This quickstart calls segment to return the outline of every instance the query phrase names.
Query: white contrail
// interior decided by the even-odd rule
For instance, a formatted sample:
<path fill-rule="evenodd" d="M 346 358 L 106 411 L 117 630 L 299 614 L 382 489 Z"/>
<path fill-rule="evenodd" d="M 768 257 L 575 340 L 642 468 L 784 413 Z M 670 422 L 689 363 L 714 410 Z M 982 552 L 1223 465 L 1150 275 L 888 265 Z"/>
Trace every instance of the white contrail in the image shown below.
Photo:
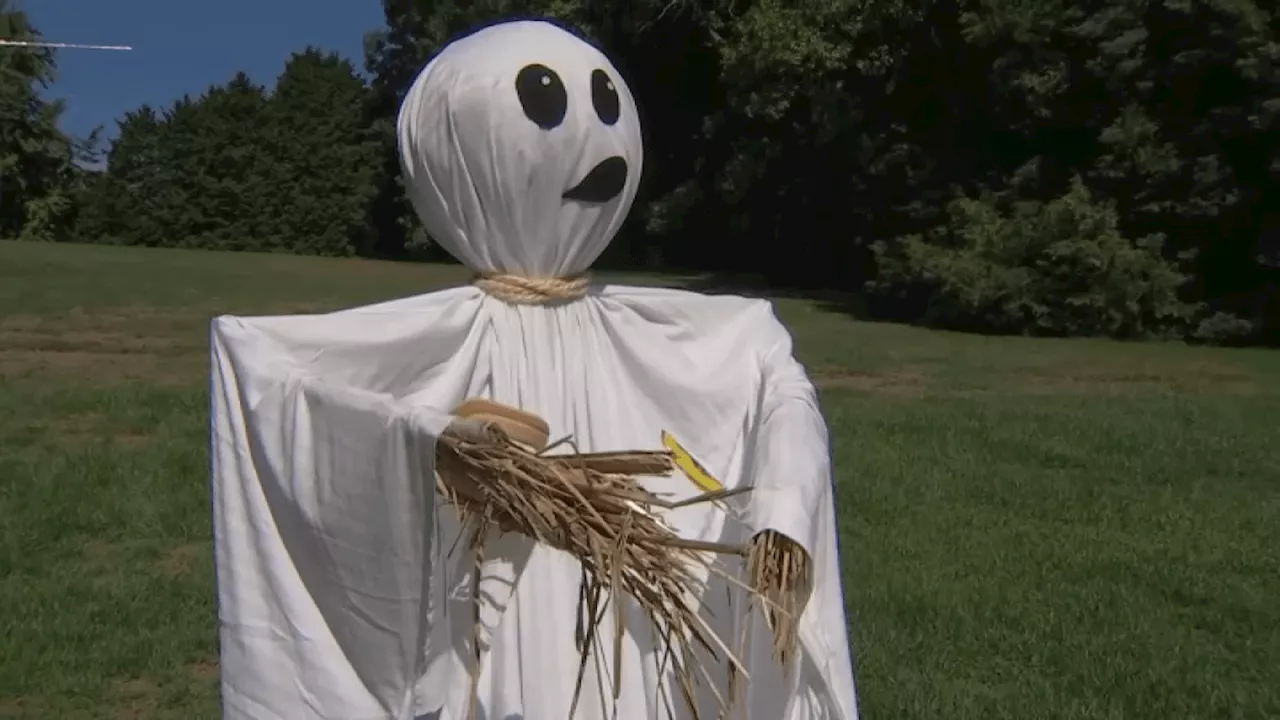
<path fill-rule="evenodd" d="M 117 51 L 129 51 L 134 49 L 130 46 L 95 45 L 89 44 L 61 43 L 57 43 L 38 41 L 24 41 L 0 39 L 0 46 L 42 47 L 57 48 L 82 49 L 110 50 Z"/>

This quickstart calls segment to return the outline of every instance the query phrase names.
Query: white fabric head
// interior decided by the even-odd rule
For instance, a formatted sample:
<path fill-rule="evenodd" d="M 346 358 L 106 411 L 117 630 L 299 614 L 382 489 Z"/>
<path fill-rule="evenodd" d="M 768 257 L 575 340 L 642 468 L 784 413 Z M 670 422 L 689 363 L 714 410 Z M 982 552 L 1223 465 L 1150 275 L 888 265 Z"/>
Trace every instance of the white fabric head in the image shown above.
<path fill-rule="evenodd" d="M 423 69 L 406 96 L 398 118 L 399 150 L 409 196 L 429 235 L 472 270 L 540 277 L 566 276 L 584 271 L 602 253 L 624 220 L 634 198 L 642 168 L 642 139 L 633 96 L 615 68 L 599 50 L 556 25 L 541 21 L 518 21 L 494 25 L 450 43 Z"/>

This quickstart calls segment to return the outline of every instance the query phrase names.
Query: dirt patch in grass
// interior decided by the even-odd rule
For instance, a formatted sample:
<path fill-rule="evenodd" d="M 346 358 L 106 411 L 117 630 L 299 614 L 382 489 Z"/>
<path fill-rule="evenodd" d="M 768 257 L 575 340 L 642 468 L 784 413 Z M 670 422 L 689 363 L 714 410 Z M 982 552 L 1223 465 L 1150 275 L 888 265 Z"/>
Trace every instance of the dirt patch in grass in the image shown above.
<path fill-rule="evenodd" d="M 108 355 L 171 355 L 189 353 L 193 349 L 171 338 L 99 331 L 70 331 L 62 333 L 53 333 L 22 331 L 0 331 L 0 342 L 4 348 L 13 351 L 41 352 L 50 354 L 65 353 L 86 353 Z"/>
<path fill-rule="evenodd" d="M 163 552 L 157 564 L 158 568 L 166 575 L 176 577 L 188 574 L 198 564 L 207 560 L 212 556 L 209 542 L 193 542 L 176 546 Z"/>
<path fill-rule="evenodd" d="M 118 682 L 113 689 L 116 694 L 122 697 L 134 698 L 153 695 L 158 692 L 158 686 L 151 680 L 144 678 L 136 678 Z"/>
<path fill-rule="evenodd" d="M 41 377 L 62 380 L 76 380 L 94 383 L 110 383 L 124 380 L 146 381 L 165 387 L 188 385 L 206 377 L 208 362 L 203 353 L 183 356 L 165 356 L 141 353 L 70 350 L 60 350 L 0 349 L 0 377 L 15 378 Z"/>
<path fill-rule="evenodd" d="M 146 544 L 138 541 L 109 541 L 98 538 L 90 538 L 83 541 L 80 547 L 80 557 L 67 564 L 67 568 L 92 586 L 105 588 L 118 585 L 123 577 L 131 573 L 137 566 L 137 557 Z"/>
<path fill-rule="evenodd" d="M 152 439 L 149 435 L 120 428 L 107 416 L 94 412 L 63 414 L 44 421 L 34 423 L 29 427 L 47 442 L 61 449 L 72 450 L 104 441 L 120 446 L 133 447 L 144 445 Z"/>
<path fill-rule="evenodd" d="M 158 684 L 147 678 L 133 678 L 116 682 L 111 690 L 109 702 L 111 709 L 110 717 L 122 720 L 129 720 L 154 717 L 160 704 L 162 692 Z"/>
<path fill-rule="evenodd" d="M 12 315 L 0 317 L 0 347 L 13 351 L 53 353 L 89 353 L 109 355 L 181 355 L 204 348 L 207 342 L 204 329 L 208 318 L 200 312 L 159 312 L 145 307 L 133 310 L 92 313 L 76 310 L 56 315 Z"/>
<path fill-rule="evenodd" d="M 147 677 L 123 679 L 114 683 L 108 695 L 108 717 L 119 720 L 131 720 L 145 718 L 181 718 L 190 717 L 190 708 L 184 707 L 182 703 L 174 704 L 175 692 L 180 696 L 216 694 L 216 685 L 219 675 L 218 666 L 213 659 L 201 658 L 182 667 L 182 671 L 176 675 L 166 675 L 167 679 L 164 684 Z"/>
<path fill-rule="evenodd" d="M 197 541 L 157 548 L 159 541 L 110 542 L 96 538 L 89 538 L 81 546 L 81 566 L 90 573 L 109 572 L 119 567 L 122 562 L 131 562 L 142 557 L 153 558 L 155 568 L 168 577 L 180 577 L 191 573 L 198 565 L 211 561 L 212 551 L 210 541 Z"/>
<path fill-rule="evenodd" d="M 87 381 L 96 385 L 122 381 L 143 381 L 164 386 L 179 386 L 201 381 L 208 373 L 208 324 L 213 314 L 196 308 L 165 311 L 138 306 L 91 313 L 78 308 L 56 315 L 0 315 L 0 377 Z M 313 303 L 293 303 L 287 306 L 268 309 L 274 314 L 293 314 L 325 311 L 331 308 Z"/>
<path fill-rule="evenodd" d="M 188 664 L 187 671 L 194 682 L 199 683 L 205 683 L 217 681 L 220 675 L 220 671 L 219 666 L 215 658 L 207 657 Z"/>
<path fill-rule="evenodd" d="M 31 720 L 51 718 L 57 715 L 51 711 L 50 705 L 41 698 L 18 697 L 0 698 L 0 719 L 7 720 Z"/>
<path fill-rule="evenodd" d="M 84 568 L 92 572 L 102 571 L 113 567 L 119 563 L 122 550 L 118 545 L 99 539 L 90 539 L 84 543 L 81 550 L 84 558 Z"/>
<path fill-rule="evenodd" d="M 119 307 L 92 311 L 76 308 L 52 314 L 15 314 L 0 316 L 0 333 L 13 332 L 24 332 L 44 334 L 54 334 L 95 331 L 149 335 L 168 335 L 173 329 L 200 327 L 207 323 L 211 315 L 203 308 L 159 309 L 147 306 Z"/>
<path fill-rule="evenodd" d="M 219 673 L 216 661 L 209 658 L 201 658 L 182 667 L 176 675 L 166 673 L 164 681 L 147 676 L 115 679 L 109 682 L 102 695 L 86 703 L 87 698 L 53 700 L 43 696 L 20 696 L 0 699 L 0 720 L 49 720 L 56 717 L 71 720 L 89 720 L 107 718 L 114 720 L 185 720 L 192 717 L 209 717 L 211 709 L 215 708 Z"/>
<path fill-rule="evenodd" d="M 92 381 L 145 380 L 167 385 L 189 382 L 204 375 L 206 344 L 203 333 L 197 332 L 202 316 L 189 313 L 161 313 L 141 308 L 135 311 L 92 314 L 77 310 L 57 316 L 12 315 L 0 318 L 0 376 L 71 378 Z"/>
<path fill-rule="evenodd" d="M 1080 393 L 1120 393 L 1134 391 L 1165 389 L 1183 392 L 1213 392 L 1245 395 L 1252 394 L 1259 389 L 1254 375 L 1240 368 L 1221 363 L 1203 362 L 1172 363 L 1139 362 L 1129 366 L 1116 365 L 1100 366 L 1077 365 L 1035 369 L 1017 373 L 1015 384 L 1019 390 L 1032 394 Z"/>
<path fill-rule="evenodd" d="M 923 395 L 926 389 L 925 379 L 920 373 L 905 371 L 871 372 L 840 368 L 829 367 L 817 369 L 812 375 L 812 380 L 819 389 L 839 389 L 906 397 L 918 397 Z"/>

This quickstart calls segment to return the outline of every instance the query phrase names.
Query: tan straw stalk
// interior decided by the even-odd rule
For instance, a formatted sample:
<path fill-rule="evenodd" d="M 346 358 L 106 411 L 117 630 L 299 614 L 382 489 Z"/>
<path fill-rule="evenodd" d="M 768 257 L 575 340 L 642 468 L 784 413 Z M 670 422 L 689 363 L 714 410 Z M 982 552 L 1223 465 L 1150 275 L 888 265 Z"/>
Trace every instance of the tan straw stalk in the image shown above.
<path fill-rule="evenodd" d="M 577 641 L 582 656 L 574 699 L 575 709 L 591 650 L 598 652 L 597 628 L 608 619 L 615 623 L 614 676 L 609 679 L 615 703 L 619 697 L 622 620 L 621 598 L 629 595 L 652 620 L 659 636 L 666 639 L 670 666 L 696 718 L 692 690 L 710 675 L 693 659 L 695 647 L 717 661 L 722 655 L 738 673 L 745 671 L 738 659 L 701 617 L 699 603 L 706 574 L 714 571 L 709 560 L 713 554 L 746 555 L 745 547 L 683 539 L 662 522 L 655 510 L 675 506 L 641 487 L 636 476 L 670 475 L 675 466 L 668 452 L 626 452 L 547 456 L 514 442 L 497 421 L 446 432 L 437 443 L 437 470 L 441 492 L 473 528 L 472 547 L 479 554 L 483 536 L 489 529 L 517 533 L 572 555 L 582 564 L 584 582 L 580 595 Z M 699 496 L 678 505 L 720 501 L 738 493 L 723 491 Z"/>

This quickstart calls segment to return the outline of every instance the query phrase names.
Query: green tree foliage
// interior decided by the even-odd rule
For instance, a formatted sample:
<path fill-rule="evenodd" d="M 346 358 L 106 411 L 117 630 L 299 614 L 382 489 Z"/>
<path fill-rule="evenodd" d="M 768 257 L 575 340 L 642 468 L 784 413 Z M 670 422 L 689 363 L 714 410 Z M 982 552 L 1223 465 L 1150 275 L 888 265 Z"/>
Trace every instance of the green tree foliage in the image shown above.
<path fill-rule="evenodd" d="M 108 168 L 89 193 L 79 231 L 82 238 L 137 245 L 342 255 L 377 251 L 376 237 L 371 231 L 370 211 L 381 177 L 382 149 L 371 126 L 367 90 L 349 61 L 309 48 L 291 57 L 271 94 L 242 74 L 194 99 L 185 96 L 163 112 L 144 106 L 119 121 L 119 135 L 108 156 Z"/>
<path fill-rule="evenodd" d="M 75 210 L 75 191 L 80 178 L 74 163 L 77 145 L 58 129 L 58 120 L 64 108 L 61 103 L 44 100 L 40 94 L 56 76 L 53 51 L 34 47 L 0 47 L 0 236 L 27 240 L 50 241 L 63 239 Z M 0 38 L 38 40 L 39 34 L 30 24 L 24 12 L 11 8 L 6 0 L 0 0 Z"/>
<path fill-rule="evenodd" d="M 1119 219 L 1112 204 L 1094 199 L 1082 180 L 1075 178 L 1064 195 L 1046 202 L 1013 199 L 989 192 L 975 198 L 959 196 L 947 205 L 948 219 L 926 233 L 874 244 L 881 272 L 873 287 L 907 295 L 898 299 L 900 308 L 913 307 L 910 291 L 926 300 L 922 312 L 924 321 L 946 326 L 999 332 L 1147 337 L 1184 325 L 1194 309 L 1177 296 L 1186 279 L 1163 258 L 1164 236 L 1152 235 L 1133 242 L 1118 232 Z"/>
<path fill-rule="evenodd" d="M 292 252 L 331 255 L 360 253 L 368 255 L 394 252 L 395 248 L 381 247 L 371 225 L 370 208 L 377 195 L 382 173 L 383 149 L 369 119 L 369 97 L 365 86 L 348 60 L 310 48 L 294 56 L 279 79 L 269 106 L 267 128 L 272 138 L 264 155 L 272 159 L 271 166 L 277 173 L 262 197 L 277 208 L 266 207 L 267 215 L 279 221 L 267 234 L 276 238 Z"/>
<path fill-rule="evenodd" d="M 1037 0 L 812 0 L 802 3 L 779 0 L 383 0 L 386 27 L 366 37 L 367 89 L 344 61 L 309 50 L 296 56 L 270 95 L 243 78 L 162 112 L 143 108 L 124 119 L 107 172 L 81 205 L 83 236 L 141 243 L 334 254 L 390 254 L 430 244 L 406 205 L 395 152 L 394 115 L 416 73 L 451 37 L 492 20 L 535 15 L 562 20 L 605 48 L 627 78 L 640 105 L 649 156 L 635 214 L 603 262 L 755 275 L 772 283 L 860 291 L 882 315 L 989 331 L 1134 336 L 1179 332 L 1202 338 L 1280 342 L 1280 49 L 1277 8 L 1259 0 L 1090 0 L 1077 4 Z"/>
<path fill-rule="evenodd" d="M 163 114 L 145 105 L 118 121 L 119 133 L 108 154 L 110 171 L 99 174 L 91 182 L 83 204 L 77 229 L 79 238 L 89 242 L 101 242 L 155 246 L 163 244 L 168 232 L 164 226 L 168 218 L 161 208 L 166 204 L 164 198 L 174 191 L 174 187 L 166 181 L 161 130 L 165 127 Z"/>

